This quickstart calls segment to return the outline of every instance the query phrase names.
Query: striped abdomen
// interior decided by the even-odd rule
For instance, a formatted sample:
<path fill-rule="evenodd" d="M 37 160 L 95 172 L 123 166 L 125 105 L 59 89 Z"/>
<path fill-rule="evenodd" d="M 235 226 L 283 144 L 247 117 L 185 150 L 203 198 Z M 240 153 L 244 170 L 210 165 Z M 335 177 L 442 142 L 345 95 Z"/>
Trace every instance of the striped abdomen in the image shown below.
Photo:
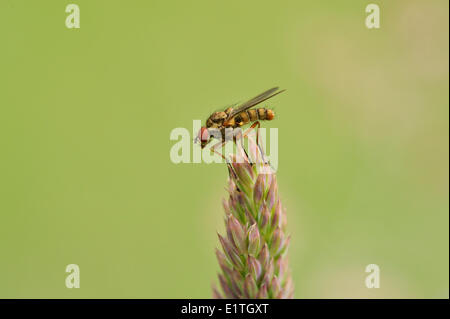
<path fill-rule="evenodd" d="M 244 111 L 243 111 L 232 118 L 232 119 L 228 120 L 228 124 L 233 127 L 236 127 L 245 125 L 251 122 L 253 122 L 259 120 L 273 120 L 275 115 L 273 111 L 273 110 L 265 108 L 258 108 L 256 109 L 251 109 Z"/>

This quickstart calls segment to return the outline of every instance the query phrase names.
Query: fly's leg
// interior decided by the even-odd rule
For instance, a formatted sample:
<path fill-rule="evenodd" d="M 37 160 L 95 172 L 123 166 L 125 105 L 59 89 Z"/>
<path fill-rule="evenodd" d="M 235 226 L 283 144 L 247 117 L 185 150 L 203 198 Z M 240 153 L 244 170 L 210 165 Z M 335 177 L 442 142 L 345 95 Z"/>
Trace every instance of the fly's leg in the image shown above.
<path fill-rule="evenodd" d="M 234 136 L 233 137 L 235 144 L 239 138 L 240 138 L 242 147 L 244 146 L 243 143 L 244 138 L 248 136 L 255 127 L 257 127 L 256 130 L 257 134 L 256 141 L 257 145 L 259 145 L 259 130 L 260 126 L 261 126 L 259 121 L 255 121 L 252 125 L 241 134 L 241 132 L 240 132 Z"/>
<path fill-rule="evenodd" d="M 259 121 L 255 121 L 243 134 L 243 138 L 247 137 L 250 132 L 257 127 L 256 130 L 256 142 L 258 146 L 259 144 L 259 132 L 260 126 L 261 126 Z"/>
<path fill-rule="evenodd" d="M 222 148 L 228 141 L 236 139 L 235 138 L 234 134 L 236 133 L 233 131 L 231 132 L 233 133 L 232 137 L 229 136 L 226 130 L 228 128 L 222 128 L 221 133 L 222 139 L 223 140 L 219 142 L 212 146 L 211 147 L 211 152 L 215 152 L 217 154 L 222 155 L 220 156 L 228 162 L 225 156 L 224 155 L 217 152 L 216 149 L 222 149 Z"/>
<path fill-rule="evenodd" d="M 223 146 L 226 142 L 227 141 L 222 141 L 217 143 L 212 146 L 211 147 L 210 149 L 212 153 L 215 153 L 219 155 L 226 161 L 227 161 L 226 157 L 222 154 L 216 151 L 216 149 L 220 147 L 221 149 Z"/>
<path fill-rule="evenodd" d="M 234 130 L 232 138 L 226 138 L 222 141 L 215 144 L 216 145 L 211 146 L 211 152 L 214 152 L 219 155 L 228 162 L 228 161 L 224 156 L 224 155 L 217 152 L 216 149 L 221 148 L 228 142 L 231 140 L 229 139 L 233 140 L 234 143 L 237 143 L 237 135 L 236 137 Z M 243 145 L 242 144 L 242 148 L 244 151 L 245 152 Z"/>
<path fill-rule="evenodd" d="M 243 139 L 248 136 L 251 132 L 253 130 L 256 128 L 256 143 L 261 152 L 262 153 L 263 153 L 259 142 L 259 130 L 261 126 L 259 121 L 255 121 L 243 134 L 242 140 Z"/>
<path fill-rule="evenodd" d="M 260 154 L 264 154 L 262 147 L 259 142 L 259 130 L 261 126 L 259 121 L 257 121 L 253 123 L 243 134 L 242 140 L 250 134 L 252 130 L 254 130 L 256 127 L 256 144 L 260 152 Z"/>

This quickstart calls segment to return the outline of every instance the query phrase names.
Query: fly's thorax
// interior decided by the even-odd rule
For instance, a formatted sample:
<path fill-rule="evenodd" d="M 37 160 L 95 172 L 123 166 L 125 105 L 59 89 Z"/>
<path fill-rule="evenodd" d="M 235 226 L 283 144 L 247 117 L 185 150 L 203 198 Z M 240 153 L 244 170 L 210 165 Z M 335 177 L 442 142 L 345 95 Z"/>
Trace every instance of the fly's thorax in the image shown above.
<path fill-rule="evenodd" d="M 226 112 L 215 112 L 209 117 L 206 123 L 206 126 L 209 128 L 216 128 L 221 127 L 223 123 L 228 116 Z"/>

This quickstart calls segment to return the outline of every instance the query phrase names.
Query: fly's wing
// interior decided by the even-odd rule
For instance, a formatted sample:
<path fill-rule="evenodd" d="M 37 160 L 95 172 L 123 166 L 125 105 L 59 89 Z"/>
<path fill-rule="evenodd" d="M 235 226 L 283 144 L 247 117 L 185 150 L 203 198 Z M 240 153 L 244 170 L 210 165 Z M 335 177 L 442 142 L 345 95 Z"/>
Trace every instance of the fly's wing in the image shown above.
<path fill-rule="evenodd" d="M 273 88 L 268 90 L 262 93 L 248 101 L 244 103 L 240 106 L 233 110 L 228 117 L 228 119 L 230 119 L 236 115 L 272 97 L 285 91 L 285 90 L 278 91 L 279 87 L 275 87 Z"/>

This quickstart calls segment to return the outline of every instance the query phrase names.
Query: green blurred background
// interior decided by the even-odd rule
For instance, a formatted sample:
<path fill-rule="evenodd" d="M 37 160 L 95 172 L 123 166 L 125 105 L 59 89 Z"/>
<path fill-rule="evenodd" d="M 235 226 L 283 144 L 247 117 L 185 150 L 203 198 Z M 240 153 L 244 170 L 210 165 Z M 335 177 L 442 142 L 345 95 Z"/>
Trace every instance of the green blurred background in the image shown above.
<path fill-rule="evenodd" d="M 59 1 L 0 1 L 0 298 L 209 298 L 218 267 L 213 249 L 218 245 L 216 231 L 223 231 L 221 200 L 226 194 L 227 169 L 219 164 L 173 164 L 169 158 L 171 129 L 178 127 L 192 128 L 192 119 L 205 119 L 213 110 L 257 94 L 277 84 L 288 91 L 267 104 L 277 111 L 277 120 L 263 125 L 279 128 L 279 154 L 278 181 L 293 240 L 289 252 L 297 298 L 409 298 L 449 297 L 449 192 L 448 1 L 372 1 L 381 7 L 381 29 L 365 28 L 365 8 L 371 1 Z M 366 264 L 377 263 L 381 269 L 381 289 L 367 289 L 364 284 Z M 81 267 L 81 289 L 65 288 L 65 267 L 72 262 Z M 66 4 L 77 3 L 81 11 L 81 29 L 66 29 Z"/>

